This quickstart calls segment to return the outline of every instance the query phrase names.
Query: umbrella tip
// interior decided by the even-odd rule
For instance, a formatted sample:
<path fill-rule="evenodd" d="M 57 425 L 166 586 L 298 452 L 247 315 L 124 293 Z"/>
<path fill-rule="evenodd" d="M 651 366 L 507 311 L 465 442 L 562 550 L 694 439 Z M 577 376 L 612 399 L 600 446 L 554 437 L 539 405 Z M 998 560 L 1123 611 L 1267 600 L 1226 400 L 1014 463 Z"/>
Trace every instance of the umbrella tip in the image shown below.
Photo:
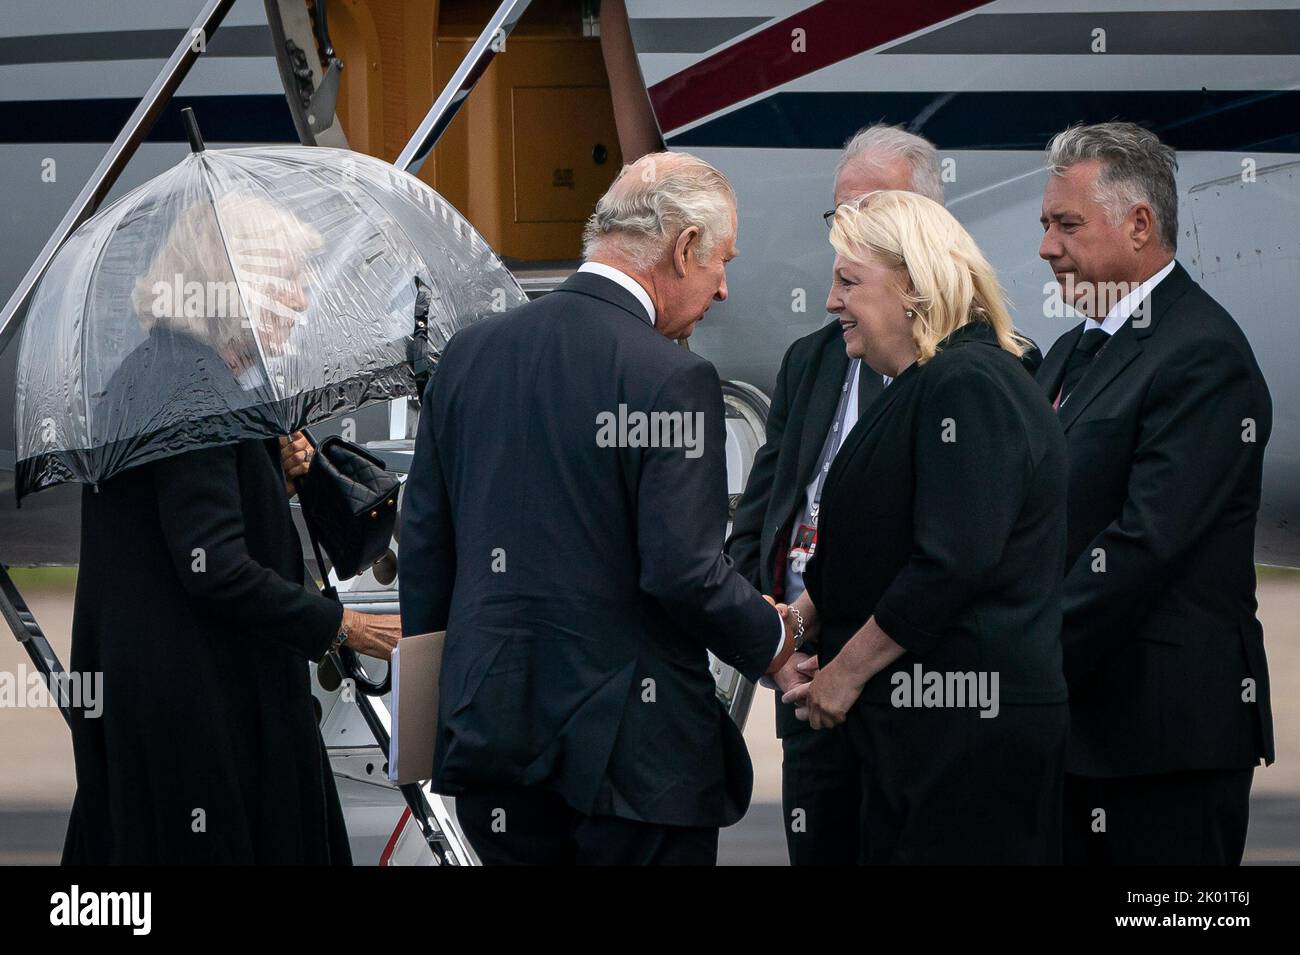
<path fill-rule="evenodd" d="M 205 151 L 205 145 L 202 138 L 194 111 L 191 107 L 185 107 L 181 112 L 186 132 L 192 152 L 197 154 Z"/>

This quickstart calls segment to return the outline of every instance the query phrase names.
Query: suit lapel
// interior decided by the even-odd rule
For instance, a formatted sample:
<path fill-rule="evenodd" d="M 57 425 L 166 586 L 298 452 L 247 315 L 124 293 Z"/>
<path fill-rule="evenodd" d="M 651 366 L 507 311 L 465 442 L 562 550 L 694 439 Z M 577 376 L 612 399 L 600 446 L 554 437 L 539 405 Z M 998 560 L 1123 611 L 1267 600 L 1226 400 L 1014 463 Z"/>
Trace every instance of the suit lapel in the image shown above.
<path fill-rule="evenodd" d="M 879 374 L 872 372 L 881 390 L 845 438 L 832 466 L 832 472 L 857 449 L 882 415 L 899 397 L 912 389 L 913 383 L 926 367 L 914 362 L 892 381 L 891 385 L 885 386 Z M 954 331 L 937 346 L 940 351 L 956 347 L 998 347 L 995 334 L 989 326 L 981 322 L 970 322 Z"/>
<path fill-rule="evenodd" d="M 1142 351 L 1130 324 L 1126 324 L 1109 339 L 1093 359 L 1082 378 L 1058 410 L 1061 425 L 1067 432 L 1079 416 L 1105 389 Z"/>
<path fill-rule="evenodd" d="M 1051 348 L 1035 376 L 1035 378 L 1047 395 L 1049 402 L 1054 402 L 1061 386 L 1065 369 L 1069 356 L 1076 346 L 1082 334 L 1084 326 L 1082 323 L 1063 334 Z"/>
<path fill-rule="evenodd" d="M 1147 309 L 1149 316 L 1142 320 L 1141 307 L 1105 344 L 1095 357 L 1081 380 L 1059 411 L 1062 427 L 1067 431 L 1087 408 L 1143 350 L 1142 340 L 1154 334 L 1161 320 L 1175 302 L 1183 296 L 1193 284 L 1189 276 L 1180 264 L 1175 264 L 1173 270 L 1152 291 Z"/>
<path fill-rule="evenodd" d="M 922 367 L 914 364 L 905 369 L 887 388 L 880 380 L 882 390 L 859 418 L 845 439 L 836 456 L 832 466 L 832 472 L 845 460 L 849 459 L 856 448 L 861 444 L 876 422 L 893 403 L 910 388 L 911 379 L 920 373 Z"/>
<path fill-rule="evenodd" d="M 864 363 L 860 363 L 859 368 L 857 411 L 857 416 L 860 420 L 875 399 L 885 387 L 882 376 Z"/>

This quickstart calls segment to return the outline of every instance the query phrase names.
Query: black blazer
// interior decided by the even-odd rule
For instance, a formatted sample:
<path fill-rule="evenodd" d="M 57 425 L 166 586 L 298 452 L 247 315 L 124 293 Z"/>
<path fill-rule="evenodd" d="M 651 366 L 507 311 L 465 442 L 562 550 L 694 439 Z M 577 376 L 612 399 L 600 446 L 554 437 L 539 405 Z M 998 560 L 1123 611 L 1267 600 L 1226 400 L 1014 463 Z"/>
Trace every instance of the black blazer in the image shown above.
<path fill-rule="evenodd" d="M 1271 398 L 1248 342 L 1234 320 L 1177 265 L 1152 293 L 1146 327 L 1127 322 L 1105 345 L 1059 413 L 1070 453 L 1069 536 L 1063 639 L 1073 707 L 1069 770 L 1083 775 L 1116 776 L 1211 768 L 1247 767 L 1274 757 L 1267 668 L 1256 608 L 1253 551 L 1264 451 L 1271 429 Z M 1037 377 L 1046 394 L 1056 397 L 1069 353 L 1082 333 L 1082 324 L 1061 337 L 1048 353 Z M 1256 702 L 1243 702 L 1243 679 L 1255 681 Z"/>
<path fill-rule="evenodd" d="M 804 503 L 807 485 L 812 481 L 828 429 L 832 423 L 849 361 L 838 322 L 833 322 L 795 341 L 786 352 L 780 368 L 766 426 L 766 442 L 755 456 L 744 494 L 736 510 L 726 547 L 740 572 L 764 592 L 781 598 L 777 585 L 777 565 L 786 552 L 789 538 Z M 865 365 L 861 368 L 859 386 L 859 420 L 884 387 L 882 377 Z M 795 717 L 793 705 L 776 703 L 777 736 L 782 738 L 811 727 Z M 1020 362 L 1032 375 L 1043 359 L 1040 351 L 1033 343 Z"/>
<path fill-rule="evenodd" d="M 82 494 L 80 563 L 73 620 L 70 671 L 103 673 L 103 714 L 97 719 L 77 711 L 71 728 L 78 786 L 63 857 L 68 864 L 345 864 L 351 860 L 335 785 L 318 730 L 307 662 L 323 657 L 339 627 L 342 609 L 305 583 L 301 548 L 290 513 L 275 439 L 198 450 L 130 469 Z M 206 810 L 206 832 L 192 831 L 194 808 Z"/>
<path fill-rule="evenodd" d="M 681 826 L 729 825 L 746 811 L 753 771 L 740 733 L 717 700 L 705 648 L 753 680 L 765 672 L 778 647 L 779 617 L 720 551 L 726 523 L 725 425 L 720 383 L 711 364 L 658 334 L 634 296 L 604 277 L 579 272 L 553 293 L 459 332 L 450 342 L 427 389 L 403 507 L 400 564 L 402 621 L 406 634 L 447 629 L 433 782 L 440 793 L 522 784 L 556 791 L 578 811 Z M 680 447 L 602 447 L 596 438 L 602 414 L 658 411 L 703 415 L 703 443 L 695 457 Z"/>
<path fill-rule="evenodd" d="M 839 323 L 833 322 L 795 341 L 783 357 L 766 423 L 766 441 L 755 456 L 743 495 L 735 513 L 726 548 L 738 571 L 763 592 L 779 597 L 776 572 L 805 499 L 807 485 L 813 478 L 827 433 L 834 418 L 849 363 Z M 859 378 L 859 416 L 884 388 L 882 377 L 864 365 Z M 777 736 L 782 737 L 811 728 L 794 716 L 794 706 L 776 701 Z"/>
<path fill-rule="evenodd" d="M 892 673 L 920 664 L 928 671 L 997 671 L 1001 703 L 1060 703 L 1066 699 L 1059 640 L 1061 583 L 1057 576 L 1064 566 L 1066 471 L 1064 439 L 1048 403 L 1016 359 L 1001 349 L 988 325 L 973 322 L 952 333 L 929 363 L 910 366 L 886 389 L 851 432 L 832 465 L 823 493 L 818 549 L 804 579 L 822 621 L 821 650 L 824 666 L 871 616 L 907 653 L 867 683 L 861 701 L 889 701 Z"/>

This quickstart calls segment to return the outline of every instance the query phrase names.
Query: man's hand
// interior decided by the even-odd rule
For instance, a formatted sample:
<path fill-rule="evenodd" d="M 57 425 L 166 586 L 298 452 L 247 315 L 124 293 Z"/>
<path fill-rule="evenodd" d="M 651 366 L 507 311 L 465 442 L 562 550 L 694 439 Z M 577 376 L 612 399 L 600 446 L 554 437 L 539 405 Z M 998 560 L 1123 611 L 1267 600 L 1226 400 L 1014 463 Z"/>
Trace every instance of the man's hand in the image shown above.
<path fill-rule="evenodd" d="M 772 680 L 781 692 L 781 699 L 797 686 L 806 686 L 812 682 L 818 668 L 815 657 L 796 650 Z M 794 716 L 806 722 L 810 717 L 806 707 L 795 707 Z"/>
<path fill-rule="evenodd" d="M 810 683 L 815 675 L 817 667 L 817 657 L 796 650 L 779 671 L 773 675 L 773 680 L 783 694 L 802 684 Z M 804 665 L 811 663 L 810 669 L 805 669 Z"/>
<path fill-rule="evenodd" d="M 782 620 L 784 630 L 788 641 L 792 646 L 794 640 L 797 627 L 797 623 L 794 615 L 789 612 L 789 605 L 785 603 L 779 603 L 772 597 L 768 595 L 763 595 L 763 599 L 775 608 Z"/>
<path fill-rule="evenodd" d="M 296 432 L 290 437 L 281 436 L 279 440 L 281 451 L 280 455 L 281 463 L 286 479 L 286 491 L 291 498 L 296 492 L 295 479 L 307 475 L 315 450 L 302 432 Z"/>
<path fill-rule="evenodd" d="M 782 654 L 792 653 L 794 646 L 791 624 L 789 618 L 787 605 L 783 603 L 778 603 L 772 596 L 764 594 L 763 599 L 777 611 L 782 624 L 783 632 L 783 638 L 779 652 L 769 668 L 762 681 L 764 685 L 773 686 L 775 675 L 778 669 L 777 661 L 782 659 Z"/>

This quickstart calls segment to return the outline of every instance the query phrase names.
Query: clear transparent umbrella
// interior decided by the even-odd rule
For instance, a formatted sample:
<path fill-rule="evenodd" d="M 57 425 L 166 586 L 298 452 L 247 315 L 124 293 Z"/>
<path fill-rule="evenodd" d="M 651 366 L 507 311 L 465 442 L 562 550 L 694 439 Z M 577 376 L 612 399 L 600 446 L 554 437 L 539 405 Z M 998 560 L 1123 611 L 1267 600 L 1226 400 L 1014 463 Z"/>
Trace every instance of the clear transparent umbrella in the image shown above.
<path fill-rule="evenodd" d="M 382 161 L 346 150 L 287 146 L 203 151 L 200 144 L 184 161 L 96 214 L 72 235 L 51 264 L 31 302 L 20 344 L 16 409 L 18 496 L 66 481 L 97 483 L 127 468 L 192 449 L 287 433 L 369 403 L 415 393 L 414 363 L 435 359 L 451 335 L 463 326 L 526 300 L 514 278 L 469 223 L 428 186 Z M 416 328 L 417 291 L 423 285 L 429 308 L 426 328 Z"/>

